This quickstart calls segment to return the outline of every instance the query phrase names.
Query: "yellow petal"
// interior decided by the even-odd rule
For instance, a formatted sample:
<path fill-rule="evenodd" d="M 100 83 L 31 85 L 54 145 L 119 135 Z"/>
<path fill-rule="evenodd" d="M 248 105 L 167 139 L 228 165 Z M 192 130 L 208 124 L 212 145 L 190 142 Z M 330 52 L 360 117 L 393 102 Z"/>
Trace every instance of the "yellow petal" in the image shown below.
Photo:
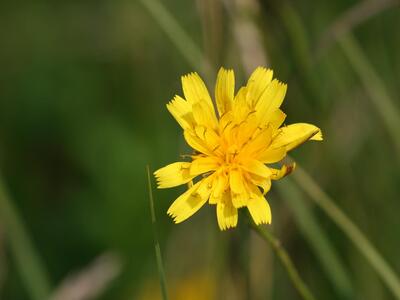
<path fill-rule="evenodd" d="M 281 105 L 283 101 L 286 94 L 287 85 L 280 82 L 278 80 L 274 79 L 268 86 L 263 93 L 260 98 L 255 107 L 255 109 L 260 119 L 260 124 L 266 124 L 271 117 L 272 113 L 278 109 Z"/>
<path fill-rule="evenodd" d="M 195 132 L 198 137 L 202 140 L 203 140 L 208 149 L 212 150 L 212 152 L 216 151 L 220 146 L 220 136 L 211 128 L 203 126 L 196 126 L 195 128 Z"/>
<path fill-rule="evenodd" d="M 279 128 L 283 123 L 286 117 L 286 115 L 282 110 L 278 109 L 275 110 L 275 111 L 271 113 L 270 117 L 267 122 L 267 126 L 271 126 L 273 130 L 275 130 Z"/>
<path fill-rule="evenodd" d="M 248 91 L 247 96 L 247 100 L 250 105 L 250 106 L 254 108 L 257 102 L 259 101 L 260 97 L 264 92 L 267 87 L 271 82 L 273 75 L 273 71 L 262 67 L 258 67 L 252 74 L 249 79 L 247 85 L 247 89 Z"/>
<path fill-rule="evenodd" d="M 280 128 L 277 135 L 272 141 L 271 148 L 285 147 L 287 151 L 289 151 L 300 145 L 308 140 L 313 140 L 322 141 L 322 134 L 319 128 L 311 124 L 303 123 L 297 123 L 291 125 Z"/>
<path fill-rule="evenodd" d="M 212 156 L 213 154 L 212 150 L 210 150 L 206 143 L 206 142 L 201 139 L 191 131 L 189 130 L 185 130 L 184 133 L 184 137 L 189 146 L 198 151 L 204 154 Z"/>
<path fill-rule="evenodd" d="M 259 176 L 263 178 L 269 178 L 271 175 L 272 174 L 270 168 L 266 166 L 261 162 L 257 160 L 253 159 L 247 159 L 241 166 L 243 169 L 249 172 Z"/>
<path fill-rule="evenodd" d="M 263 129 L 257 129 L 254 134 L 252 138 L 248 141 L 246 145 L 242 148 L 241 153 L 244 157 L 248 156 L 253 157 L 260 153 L 264 151 L 270 146 L 272 138 L 272 130 L 271 126 Z"/>
<path fill-rule="evenodd" d="M 270 224 L 272 219 L 270 207 L 267 200 L 266 200 L 258 189 L 257 187 L 256 187 L 251 195 L 253 197 L 247 202 L 247 207 L 256 225 L 263 224 Z"/>
<path fill-rule="evenodd" d="M 264 195 L 270 190 L 271 186 L 271 178 L 265 178 L 252 174 L 250 174 L 250 179 L 253 184 L 258 186 L 258 187 L 262 188 L 263 192 L 263 196 Z"/>
<path fill-rule="evenodd" d="M 229 174 L 229 177 L 230 187 L 233 192 L 239 194 L 245 193 L 246 191 L 244 183 L 244 179 L 240 171 L 238 170 L 231 170 Z"/>
<path fill-rule="evenodd" d="M 239 121 L 243 121 L 251 111 L 251 107 L 250 106 L 247 102 L 247 88 L 245 87 L 241 87 L 234 98 L 232 110 L 234 119 Z"/>
<path fill-rule="evenodd" d="M 197 183 L 191 188 L 176 199 L 173 204 L 169 208 L 167 213 L 173 218 L 175 223 L 179 223 L 185 220 L 191 216 L 196 212 L 207 202 L 211 189 L 209 185 L 209 180 L 206 178 Z"/>
<path fill-rule="evenodd" d="M 219 167 L 220 163 L 220 160 L 216 157 L 212 157 L 208 156 L 206 157 L 200 157 L 193 160 L 190 166 L 190 170 L 189 172 L 191 176 L 196 176 L 210 171 L 215 170 Z"/>
<path fill-rule="evenodd" d="M 228 186 L 228 179 L 224 172 L 219 172 L 219 173 L 215 175 L 213 182 L 212 192 L 210 196 L 209 203 L 211 204 L 215 204 L 219 202 Z"/>
<path fill-rule="evenodd" d="M 218 224 L 221 230 L 223 230 L 231 228 L 236 227 L 238 219 L 238 213 L 237 208 L 234 207 L 228 193 L 224 193 L 223 200 L 218 202 L 216 210 L 217 214 L 217 216 Z"/>
<path fill-rule="evenodd" d="M 236 193 L 232 191 L 231 190 L 231 195 L 232 203 L 234 207 L 239 208 L 243 207 L 247 205 L 249 199 L 249 195 L 247 192 L 241 193 Z"/>
<path fill-rule="evenodd" d="M 218 122 L 214 111 L 203 101 L 201 102 L 197 102 L 192 105 L 192 111 L 194 119 L 196 123 L 196 124 L 215 129 L 217 128 Z"/>
<path fill-rule="evenodd" d="M 194 119 L 193 117 L 192 108 L 190 104 L 182 98 L 178 96 L 175 96 L 173 100 L 172 100 L 167 104 L 167 108 L 172 115 L 183 129 L 187 129 L 190 128 L 194 125 Z"/>
<path fill-rule="evenodd" d="M 252 114 L 248 116 L 246 120 L 241 123 L 238 127 L 238 129 L 236 135 L 236 142 L 238 146 L 239 147 L 240 147 L 249 141 L 249 140 L 253 135 L 256 131 L 258 127 L 258 123 L 255 115 L 253 114 Z"/>
<path fill-rule="evenodd" d="M 273 148 L 268 148 L 264 151 L 257 155 L 257 159 L 263 163 L 268 164 L 269 164 L 281 161 L 286 155 L 287 152 L 285 147 L 280 147 L 282 148 L 271 149 Z"/>
<path fill-rule="evenodd" d="M 158 188 L 168 188 L 181 185 L 186 183 L 192 180 L 194 176 L 190 175 L 190 167 L 191 163 L 187 162 L 177 162 L 168 165 L 155 171 L 154 174 L 156 177 L 158 185 Z"/>
<path fill-rule="evenodd" d="M 282 169 L 277 169 L 271 168 L 272 174 L 271 179 L 276 180 L 278 180 L 288 175 L 295 170 L 296 164 L 294 163 L 291 165 L 284 165 L 280 168 Z"/>
<path fill-rule="evenodd" d="M 234 87 L 235 83 L 234 74 L 233 70 L 226 70 L 223 68 L 221 68 L 218 73 L 217 78 L 215 89 L 215 96 L 217 107 L 219 114 L 219 116 L 223 116 L 224 114 L 232 109 L 232 104 L 234 97 Z"/>
<path fill-rule="evenodd" d="M 229 174 L 229 183 L 231 191 L 231 196 L 233 205 L 237 208 L 245 206 L 248 200 L 249 194 L 248 190 L 247 189 L 247 185 L 245 179 L 242 174 L 241 171 L 237 170 L 231 170 Z"/>
<path fill-rule="evenodd" d="M 211 105 L 212 107 L 212 102 L 210 96 L 206 87 L 203 81 L 198 74 L 194 72 L 183 76 L 181 78 L 184 95 L 187 101 L 191 104 L 193 104 L 197 102 L 204 101 Z"/>

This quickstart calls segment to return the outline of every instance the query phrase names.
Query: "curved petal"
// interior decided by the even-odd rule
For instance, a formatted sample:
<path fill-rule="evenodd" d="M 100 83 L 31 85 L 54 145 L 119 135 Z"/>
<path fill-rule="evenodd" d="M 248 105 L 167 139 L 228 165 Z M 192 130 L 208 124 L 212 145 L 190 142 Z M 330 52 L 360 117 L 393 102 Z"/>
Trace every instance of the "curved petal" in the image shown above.
<path fill-rule="evenodd" d="M 196 124 L 208 127 L 208 128 L 217 129 L 218 123 L 214 110 L 207 105 L 204 101 L 200 102 L 197 102 L 192 105 L 192 111 L 194 119 L 196 123 Z"/>
<path fill-rule="evenodd" d="M 257 103 L 267 87 L 271 82 L 273 75 L 273 71 L 269 69 L 262 67 L 258 67 L 251 75 L 248 81 L 247 86 L 247 96 L 246 94 L 247 101 L 253 109 Z"/>
<path fill-rule="evenodd" d="M 208 184 L 209 180 L 207 178 L 200 181 L 194 185 L 188 190 L 176 199 L 170 207 L 166 213 L 173 218 L 175 223 L 179 223 L 182 222 L 191 216 L 201 208 L 207 201 L 210 194 L 211 189 Z"/>
<path fill-rule="evenodd" d="M 183 93 L 187 101 L 192 105 L 199 102 L 205 102 L 212 110 L 215 115 L 213 104 L 210 96 L 206 86 L 200 76 L 196 72 L 181 76 Z"/>
<path fill-rule="evenodd" d="M 229 193 L 225 192 L 223 196 L 223 199 L 217 203 L 216 211 L 218 224 L 221 230 L 223 230 L 231 228 L 236 227 L 238 220 L 238 210 L 232 204 Z"/>
<path fill-rule="evenodd" d="M 201 139 L 196 135 L 189 130 L 185 130 L 184 133 L 184 137 L 189 146 L 195 150 L 196 150 L 204 154 L 212 156 L 213 154 L 212 150 L 210 150 L 206 143 L 206 142 Z"/>
<path fill-rule="evenodd" d="M 224 114 L 232 109 L 232 105 L 234 97 L 234 93 L 235 81 L 234 74 L 233 70 L 225 70 L 224 68 L 220 68 L 217 77 L 215 89 L 215 98 L 220 118 Z"/>
<path fill-rule="evenodd" d="M 296 164 L 294 163 L 291 165 L 284 165 L 280 168 L 282 169 L 277 169 L 271 168 L 272 174 L 271 179 L 274 180 L 278 180 L 288 175 L 294 171 L 296 167 Z"/>
<path fill-rule="evenodd" d="M 216 157 L 207 156 L 205 157 L 200 157 L 193 160 L 190 166 L 189 174 L 192 176 L 197 176 L 204 173 L 215 170 L 219 167 L 220 163 L 220 160 Z"/>
<path fill-rule="evenodd" d="M 231 170 L 229 174 L 229 183 L 231 191 L 231 197 L 233 205 L 237 208 L 245 206 L 247 202 L 249 197 L 249 193 L 246 181 L 245 180 L 241 171 L 239 170 Z"/>
<path fill-rule="evenodd" d="M 241 193 L 236 193 L 232 191 L 231 190 L 231 195 L 232 203 L 234 207 L 239 208 L 246 206 L 249 199 L 249 195 L 247 192 Z"/>
<path fill-rule="evenodd" d="M 184 184 L 188 182 L 194 178 L 190 173 L 190 169 L 191 163 L 187 162 L 175 162 L 157 170 L 154 174 L 157 180 L 158 188 L 168 188 L 178 186 Z"/>
<path fill-rule="evenodd" d="M 262 188 L 263 194 L 264 195 L 270 190 L 271 186 L 271 178 L 265 178 L 252 174 L 250 174 L 250 179 L 253 184 L 261 188 Z"/>
<path fill-rule="evenodd" d="M 321 130 L 317 127 L 311 124 L 303 123 L 296 123 L 279 129 L 278 133 L 273 140 L 270 147 L 273 149 L 275 148 L 285 147 L 287 152 L 300 145 L 308 140 L 312 140 L 321 141 L 322 139 L 322 135 Z"/>
<path fill-rule="evenodd" d="M 281 105 L 283 101 L 286 94 L 287 89 L 287 85 L 282 83 L 275 79 L 268 86 L 263 93 L 260 98 L 255 107 L 256 112 L 260 119 L 260 124 L 265 124 L 271 117 L 272 113 L 278 109 Z"/>
<path fill-rule="evenodd" d="M 231 190 L 235 193 L 241 194 L 246 192 L 246 189 L 244 183 L 244 179 L 241 172 L 238 170 L 233 170 L 228 174 L 230 175 L 229 178 L 230 186 Z"/>
<path fill-rule="evenodd" d="M 277 130 L 283 123 L 286 117 L 286 115 L 282 110 L 278 108 L 270 114 L 270 116 L 265 125 L 267 126 L 271 126 L 273 130 Z M 262 125 L 264 125 L 263 123 Z"/>
<path fill-rule="evenodd" d="M 273 131 L 271 127 L 267 127 L 262 129 L 257 128 L 253 134 L 253 135 L 248 141 L 243 148 L 241 152 L 241 154 L 252 156 L 257 153 L 269 147 L 270 143 L 271 145 Z"/>
<path fill-rule="evenodd" d="M 261 162 L 257 160 L 253 159 L 248 159 L 242 164 L 242 168 L 248 172 L 254 174 L 263 178 L 269 178 L 271 175 L 272 174 L 270 168 L 266 166 Z"/>
<path fill-rule="evenodd" d="M 209 203 L 212 204 L 217 204 L 221 199 L 223 195 L 229 184 L 228 179 L 224 172 L 219 172 L 215 174 L 213 182 L 212 191 L 212 192 L 209 199 Z"/>
<path fill-rule="evenodd" d="M 233 119 L 236 120 L 241 121 L 245 119 L 247 115 L 251 112 L 251 108 L 249 104 L 247 102 L 247 88 L 245 87 L 241 87 L 237 93 L 235 97 L 233 102 L 232 109 Z"/>
<path fill-rule="evenodd" d="M 268 164 L 270 164 L 281 161 L 286 155 L 286 148 L 284 147 L 280 147 L 282 148 L 277 148 L 273 149 L 269 148 L 262 152 L 257 156 L 257 159 L 263 163 Z"/>
<path fill-rule="evenodd" d="M 256 225 L 263 224 L 270 224 L 272 219 L 271 210 L 267 200 L 266 200 L 258 189 L 257 187 L 255 188 L 259 191 L 254 190 L 254 193 L 251 194 L 252 198 L 248 201 L 247 206 L 248 209 Z"/>
<path fill-rule="evenodd" d="M 183 129 L 188 129 L 194 126 L 194 119 L 191 106 L 189 103 L 179 96 L 175 96 L 173 100 L 172 100 L 166 105 L 168 110 Z"/>

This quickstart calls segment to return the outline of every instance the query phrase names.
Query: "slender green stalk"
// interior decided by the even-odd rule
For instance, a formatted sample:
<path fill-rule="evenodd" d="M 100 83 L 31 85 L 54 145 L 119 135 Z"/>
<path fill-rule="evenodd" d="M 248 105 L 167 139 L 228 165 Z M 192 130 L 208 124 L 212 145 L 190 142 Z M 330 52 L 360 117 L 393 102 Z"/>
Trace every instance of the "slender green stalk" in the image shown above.
<path fill-rule="evenodd" d="M 386 90 L 385 86 L 380 77 L 376 74 L 367 57 L 357 42 L 350 33 L 346 35 L 342 35 L 338 40 L 338 42 L 353 68 L 359 77 L 364 87 L 368 93 L 372 102 L 381 118 L 396 147 L 398 158 L 400 158 L 400 115 L 399 108 L 393 103 L 395 103 Z"/>
<path fill-rule="evenodd" d="M 154 200 L 152 190 L 150 170 L 148 164 L 146 167 L 148 183 L 149 197 L 151 216 L 153 231 L 154 245 L 158 271 L 161 289 L 162 296 L 163 300 L 168 300 L 166 280 L 162 259 L 160 246 L 158 237 L 156 216 L 154 206 Z"/>
<path fill-rule="evenodd" d="M 211 67 L 199 48 L 179 24 L 175 18 L 164 6 L 164 5 L 157 0 L 139 0 L 146 8 L 168 37 L 181 54 L 192 67 L 200 70 L 207 74 L 211 71 Z"/>
<path fill-rule="evenodd" d="M 396 299 L 400 299 L 400 281 L 396 274 L 376 249 L 367 238 L 360 230 L 344 213 L 334 202 L 302 168 L 297 167 L 296 172 L 293 173 L 292 177 L 296 182 L 310 197 L 335 223 L 347 236 L 357 249 L 360 251 L 375 270 L 396 298 Z"/>
<path fill-rule="evenodd" d="M 320 225 L 313 211 L 312 212 L 313 207 L 307 203 L 304 198 L 305 197 L 299 187 L 289 181 L 284 182 L 276 182 L 277 189 L 290 208 L 294 218 L 301 232 L 314 252 L 327 276 L 331 281 L 335 292 L 342 299 L 352 299 L 353 295 L 351 281 L 344 264 L 337 252 L 328 235 Z"/>
<path fill-rule="evenodd" d="M 7 192 L 3 181 L 0 176 L 0 218 L 6 229 L 7 238 L 10 244 L 11 253 L 14 258 L 15 259 L 18 271 L 31 299 L 38 300 L 47 299 L 50 293 L 50 286 L 47 274 L 43 264 L 33 245 L 28 233 L 15 208 Z"/>
<path fill-rule="evenodd" d="M 269 243 L 281 262 L 294 286 L 300 295 L 304 300 L 314 300 L 314 297 L 300 276 L 290 257 L 287 252 L 282 246 L 279 240 L 275 237 L 266 229 L 260 226 L 258 226 L 251 221 L 250 225 L 253 230 L 262 238 Z"/>

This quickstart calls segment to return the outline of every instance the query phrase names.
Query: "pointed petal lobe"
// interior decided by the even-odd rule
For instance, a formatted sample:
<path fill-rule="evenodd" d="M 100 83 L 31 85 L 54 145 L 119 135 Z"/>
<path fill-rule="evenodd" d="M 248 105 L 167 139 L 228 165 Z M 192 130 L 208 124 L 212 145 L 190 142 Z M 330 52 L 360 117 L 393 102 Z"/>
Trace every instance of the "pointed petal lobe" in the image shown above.
<path fill-rule="evenodd" d="M 215 98 L 220 118 L 224 114 L 232 109 L 232 105 L 234 97 L 234 87 L 235 83 L 234 74 L 233 70 L 226 70 L 223 68 L 221 68 L 218 73 L 217 78 L 215 89 Z"/>
<path fill-rule="evenodd" d="M 175 223 L 179 223 L 182 222 L 191 216 L 196 212 L 207 202 L 210 192 L 211 188 L 208 183 L 209 183 L 208 178 L 200 181 L 194 185 L 188 190 L 176 199 L 173 204 L 169 208 L 167 213 L 173 217 Z"/>
<path fill-rule="evenodd" d="M 258 67 L 251 75 L 248 81 L 247 86 L 248 93 L 247 94 L 247 100 L 251 107 L 254 108 L 256 104 L 259 100 L 261 96 L 264 92 L 267 87 L 271 82 L 273 75 L 273 71 L 262 67 Z"/>
<path fill-rule="evenodd" d="M 308 140 L 313 140 L 322 141 L 322 135 L 321 130 L 317 127 L 311 124 L 303 123 L 297 123 L 291 125 L 280 128 L 279 132 L 275 138 L 274 138 L 270 147 L 275 148 L 285 147 L 287 151 L 289 151 L 295 148 Z"/>
<path fill-rule="evenodd" d="M 193 179 L 194 176 L 190 175 L 190 169 L 191 163 L 187 162 L 177 162 L 168 165 L 155 171 L 154 174 L 156 177 L 158 185 L 158 188 L 168 188 L 178 186 L 186 183 Z"/>
<path fill-rule="evenodd" d="M 223 199 L 217 203 L 216 211 L 217 213 L 217 218 L 218 224 L 221 230 L 223 230 L 231 228 L 236 227 L 238 219 L 238 213 L 237 208 L 235 208 L 232 204 L 229 193 L 224 193 Z"/>
<path fill-rule="evenodd" d="M 179 124 L 184 130 L 190 128 L 194 125 L 194 119 L 193 117 L 192 108 L 190 104 L 182 98 L 178 96 L 175 96 L 173 100 L 172 100 L 167 104 L 167 108 L 168 110 Z"/>
<path fill-rule="evenodd" d="M 248 209 L 256 225 L 263 224 L 270 224 L 272 219 L 270 207 L 267 200 L 264 198 L 260 191 L 254 191 L 254 193 L 252 193 L 252 198 L 248 201 L 247 206 Z"/>

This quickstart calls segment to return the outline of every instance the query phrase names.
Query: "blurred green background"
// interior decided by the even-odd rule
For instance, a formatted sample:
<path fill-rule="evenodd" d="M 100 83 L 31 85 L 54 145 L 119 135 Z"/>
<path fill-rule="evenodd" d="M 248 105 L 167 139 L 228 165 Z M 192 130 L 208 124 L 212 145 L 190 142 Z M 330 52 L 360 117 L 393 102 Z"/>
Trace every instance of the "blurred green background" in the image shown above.
<path fill-rule="evenodd" d="M 196 70 L 205 78 L 212 94 L 216 71 L 221 66 L 235 69 L 237 87 L 244 84 L 250 70 L 261 63 L 274 69 L 276 78 L 288 83 L 288 91 L 284 105 L 288 123 L 307 122 L 318 125 L 324 132 L 325 141 L 319 144 L 309 143 L 293 153 L 293 158 L 307 170 L 336 203 L 368 237 L 395 272 L 400 273 L 400 167 L 400 114 L 400 10 L 398 1 L 260 1 L 252 0 L 156 1 L 1 1 L 0 3 L 0 168 L 5 186 L 47 273 L 54 299 L 161 299 L 155 260 L 146 179 L 146 164 L 153 170 L 179 159 L 180 154 L 190 153 L 179 128 L 164 106 L 176 94 L 181 94 L 180 75 Z M 207 206 L 183 224 L 174 225 L 166 213 L 168 207 L 184 188 L 154 191 L 159 236 L 171 299 L 300 299 L 268 245 L 249 232 L 240 219 L 239 229 L 219 232 L 213 207 Z M 396 299 L 368 262 L 329 217 L 317 207 L 290 177 L 275 185 L 268 195 L 273 215 L 272 231 L 281 239 L 303 278 L 318 299 Z M 34 299 L 17 262 L 12 240 L 19 237 L 7 224 L 10 216 L 4 208 L 0 213 L 0 299 Z M 209 66 L 199 61 L 198 66 L 184 58 L 195 54 L 172 24 L 144 2 L 161 4 L 176 20 L 205 56 Z M 70 296 L 82 290 L 83 296 Z"/>

